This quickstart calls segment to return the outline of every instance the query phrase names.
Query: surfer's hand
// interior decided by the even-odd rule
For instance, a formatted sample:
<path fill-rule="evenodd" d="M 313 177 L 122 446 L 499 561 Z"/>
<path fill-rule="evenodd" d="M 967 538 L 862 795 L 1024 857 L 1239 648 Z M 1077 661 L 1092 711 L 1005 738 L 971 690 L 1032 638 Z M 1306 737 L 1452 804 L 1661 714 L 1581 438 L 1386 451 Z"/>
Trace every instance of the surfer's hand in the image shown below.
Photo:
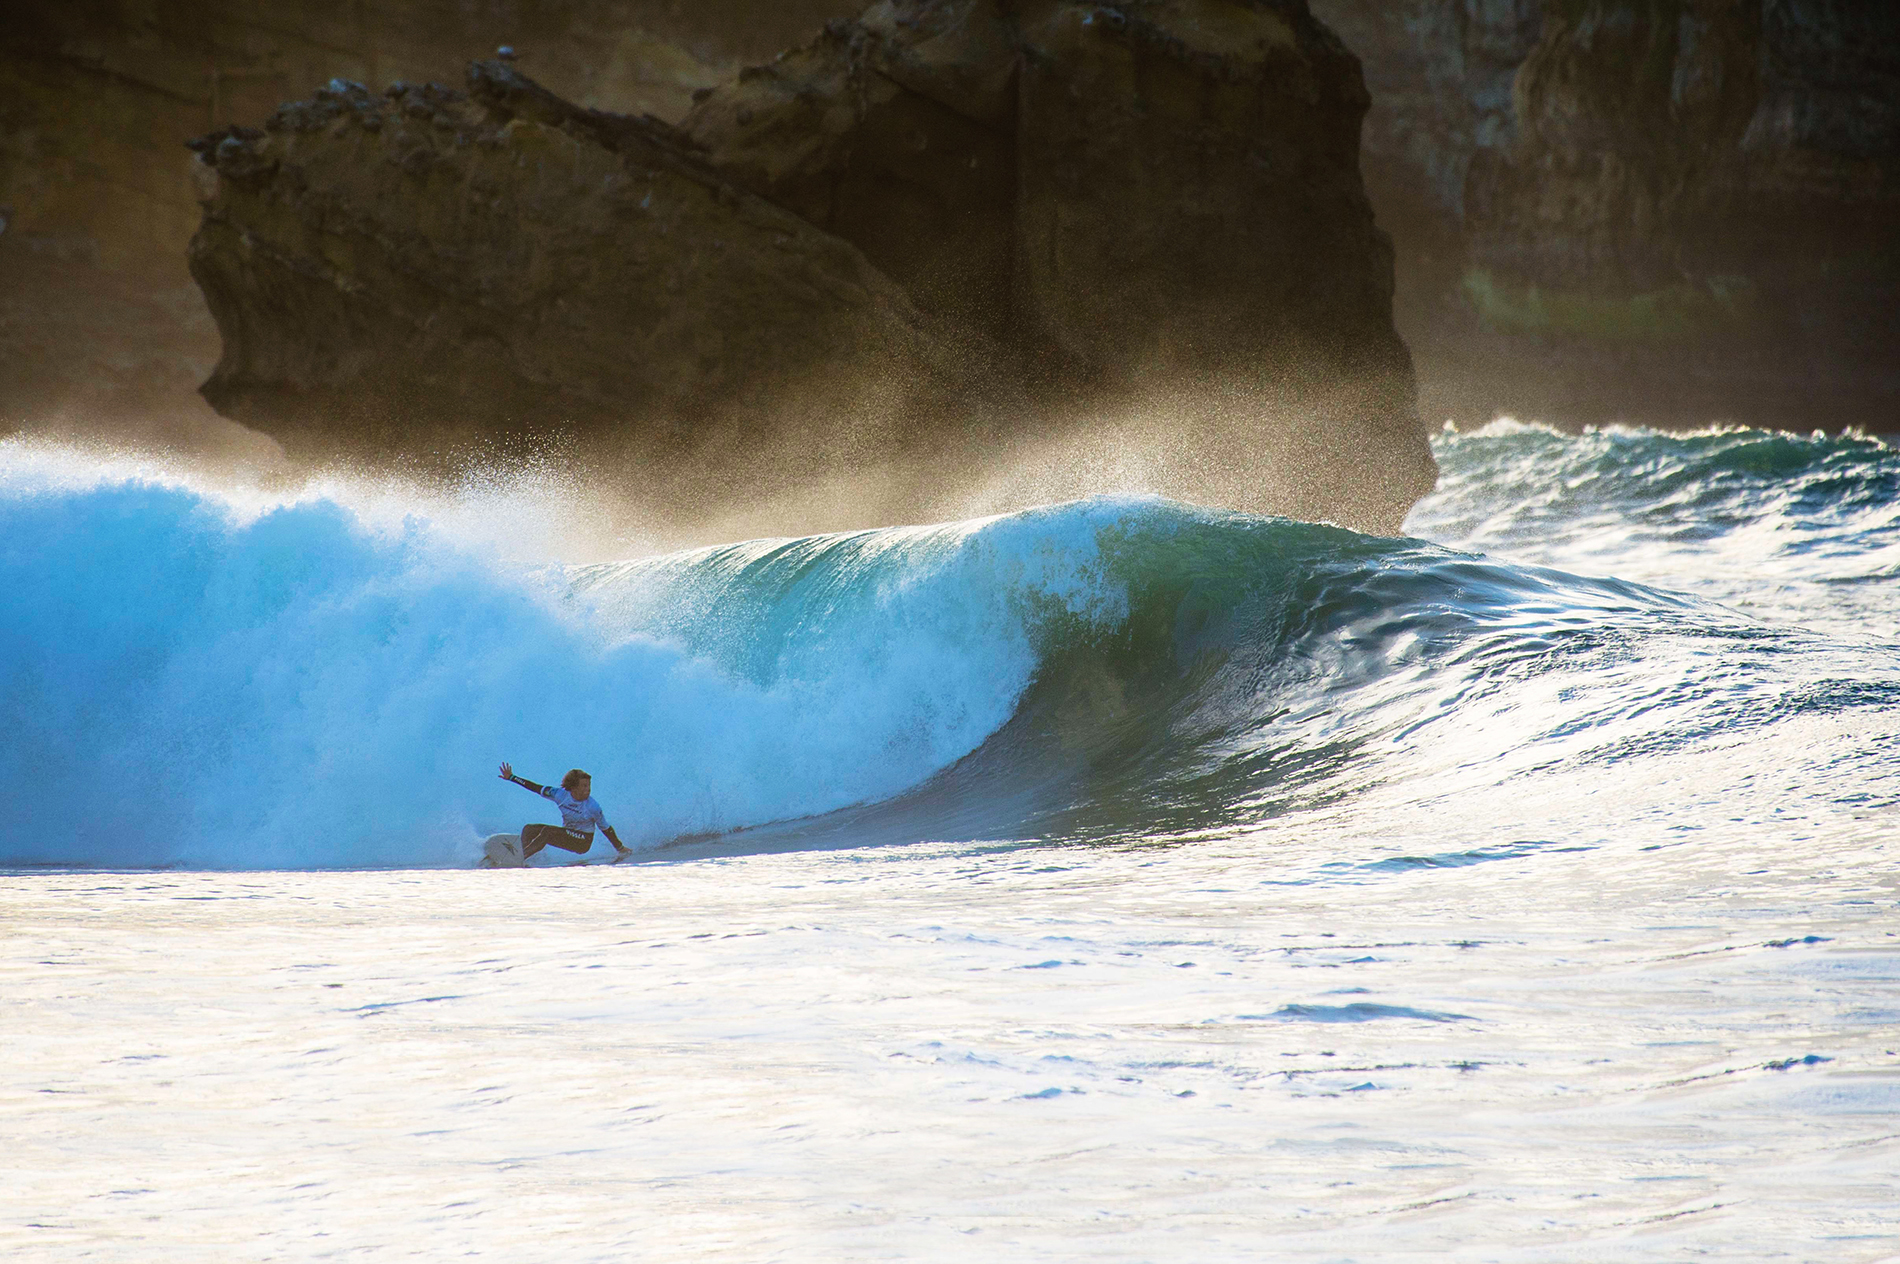
<path fill-rule="evenodd" d="M 512 770 L 511 764 L 503 761 L 500 765 L 499 777 L 502 779 L 513 781 L 514 777 Z"/>

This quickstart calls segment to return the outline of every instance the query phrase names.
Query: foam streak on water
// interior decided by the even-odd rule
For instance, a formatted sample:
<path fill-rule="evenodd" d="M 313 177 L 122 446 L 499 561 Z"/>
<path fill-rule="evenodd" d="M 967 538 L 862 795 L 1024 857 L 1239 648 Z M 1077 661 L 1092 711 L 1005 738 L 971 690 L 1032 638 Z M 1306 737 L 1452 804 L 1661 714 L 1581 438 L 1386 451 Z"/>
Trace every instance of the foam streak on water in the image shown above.
<path fill-rule="evenodd" d="M 1899 1257 L 1900 901 L 1893 851 L 1900 745 L 1900 457 L 1865 439 L 1612 431 L 1573 436 L 1509 424 L 1439 440 L 1445 479 L 1400 542 L 1150 500 L 1100 500 L 966 523 L 744 545 L 581 567 L 533 564 L 447 517 L 391 517 L 350 487 L 272 498 L 10 448 L 0 464 L 0 694 L 11 722 L 0 740 L 0 987 L 7 1044 L 0 1113 L 15 1176 L 0 1186 L 0 1253 L 55 1261 L 496 1255 L 513 1260 L 1886 1260 Z M 482 834 L 546 815 L 491 773 L 500 757 L 547 778 L 578 762 L 642 858 L 620 868 L 473 870 Z"/>
<path fill-rule="evenodd" d="M 1890 856 L 1866 847 L 1817 870 L 1794 843 L 1469 856 L 1471 839 L 1419 840 L 1449 850 L 1402 869 L 1359 852 L 1338 872 L 1292 834 L 1199 850 L 981 853 L 931 846 L 556 872 L 45 876 L 6 887 L 8 1049 L 0 1106 L 13 1175 L 0 1193 L 0 1249 L 14 1258 L 136 1261 L 493 1254 L 518 1261 L 759 1259 L 1246 1260 L 1885 1260 L 1900 1247 L 1893 1193 L 1900 1063 L 1893 1055 L 1900 966 Z"/>

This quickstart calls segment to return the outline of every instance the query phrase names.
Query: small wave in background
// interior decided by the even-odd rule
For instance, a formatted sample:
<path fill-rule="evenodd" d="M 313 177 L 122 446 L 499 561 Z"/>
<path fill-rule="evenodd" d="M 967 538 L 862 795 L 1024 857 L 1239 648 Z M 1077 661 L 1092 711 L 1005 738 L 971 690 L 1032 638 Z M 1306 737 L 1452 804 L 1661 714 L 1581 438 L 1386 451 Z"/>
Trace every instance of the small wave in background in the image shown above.
<path fill-rule="evenodd" d="M 1407 530 L 1448 546 L 1590 574 L 1606 574 L 1697 594 L 1774 623 L 1806 627 L 1858 641 L 1900 641 L 1900 607 L 1890 583 L 1900 574 L 1900 451 L 1863 434 L 1811 435 L 1733 428 L 1677 435 L 1636 428 L 1609 428 L 1576 435 L 1504 420 L 1470 433 L 1444 432 L 1433 445 L 1442 473 L 1437 490 L 1408 517 Z"/>
<path fill-rule="evenodd" d="M 1438 441 L 1445 478 L 1408 524 L 1428 544 L 1134 497 L 1089 500 L 968 522 L 745 544 L 587 567 L 530 566 L 494 547 L 497 530 L 367 512 L 344 491 L 273 500 L 16 447 L 0 465 L 0 582 L 9 596 L 0 684 L 10 722 L 0 744 L 0 864 L 300 868 L 470 864 L 484 835 L 545 815 L 492 772 L 504 757 L 538 779 L 586 766 L 621 833 L 639 845 L 751 850 L 934 840 L 1166 842 L 1257 831 L 1400 839 L 1428 831 L 1572 846 L 1630 827 L 1675 834 L 1770 819 L 1826 831 L 1895 802 L 1900 663 L 1889 587 L 1900 552 L 1895 453 L 1866 439 L 1608 431 L 1572 436 L 1506 423 Z"/>

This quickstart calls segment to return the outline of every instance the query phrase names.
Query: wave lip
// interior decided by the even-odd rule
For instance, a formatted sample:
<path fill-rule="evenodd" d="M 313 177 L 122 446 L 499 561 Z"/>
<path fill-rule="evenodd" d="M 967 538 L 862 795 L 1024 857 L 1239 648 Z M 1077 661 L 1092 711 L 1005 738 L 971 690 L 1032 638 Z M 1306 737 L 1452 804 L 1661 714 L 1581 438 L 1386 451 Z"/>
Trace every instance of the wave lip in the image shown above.
<path fill-rule="evenodd" d="M 1123 617 L 1118 594 L 1096 576 L 1096 524 L 1119 520 L 1126 508 L 1103 504 L 939 527 L 753 544 L 637 563 L 611 572 L 530 571 L 494 564 L 423 521 L 376 527 L 325 495 L 256 510 L 186 483 L 137 477 L 62 479 L 14 466 L 0 483 L 0 589 L 9 593 L 0 692 L 13 723 L 0 743 L 7 818 L 0 822 L 0 864 L 289 868 L 472 863 L 482 837 L 536 816 L 539 805 L 492 777 L 502 757 L 551 778 L 570 765 L 589 766 L 622 833 L 643 843 L 824 812 L 897 794 L 973 749 L 1005 722 L 1036 668 L 1034 628 L 1053 618 L 1089 624 Z"/>
<path fill-rule="evenodd" d="M 1900 800 L 1889 761 L 1900 675 L 1892 646 L 1847 645 L 1665 589 L 1310 524 L 1134 498 L 1095 499 L 966 522 L 746 543 L 594 567 L 522 569 L 421 520 L 377 527 L 332 496 L 242 511 L 213 491 L 131 477 L 38 481 L 11 471 L 0 484 L 0 583 L 11 603 L 0 633 L 0 697 L 17 720 L 0 740 L 0 863 L 250 868 L 473 864 L 483 837 L 537 818 L 538 804 L 492 778 L 500 758 L 542 777 L 586 766 L 615 825 L 637 845 L 713 850 L 951 841 L 1167 842 L 1241 833 L 1292 820 L 1375 839 L 1429 814 L 1437 829 L 1585 844 L 1578 821 L 1632 821 L 1702 801 L 1745 813 L 1805 779 L 1807 804 Z M 1442 864 L 1493 857 L 1452 841 L 1431 856 Z M 1379 872 L 1417 869 L 1415 839 Z"/>

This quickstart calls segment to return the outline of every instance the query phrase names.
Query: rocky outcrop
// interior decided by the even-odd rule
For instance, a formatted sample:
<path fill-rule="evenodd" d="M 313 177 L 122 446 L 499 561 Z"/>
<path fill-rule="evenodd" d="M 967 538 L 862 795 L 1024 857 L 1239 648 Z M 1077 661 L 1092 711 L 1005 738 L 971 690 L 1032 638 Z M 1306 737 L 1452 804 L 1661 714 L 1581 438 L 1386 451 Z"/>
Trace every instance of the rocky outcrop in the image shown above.
<path fill-rule="evenodd" d="M 199 141 L 207 177 L 205 220 L 191 247 L 191 266 L 224 336 L 224 354 L 203 392 L 219 411 L 280 437 L 292 451 L 430 454 L 515 436 L 574 435 L 619 455 L 655 456 L 702 444 L 720 423 L 741 419 L 815 431 L 820 407 L 852 421 L 822 428 L 834 442 L 916 419 L 966 419 L 981 414 L 984 346 L 925 316 L 850 244 L 723 180 L 665 123 L 580 109 L 495 61 L 471 66 L 469 93 L 398 84 L 381 95 L 339 80 L 310 100 L 281 108 L 262 131 L 230 129 Z"/>
<path fill-rule="evenodd" d="M 681 124 L 722 171 L 855 243 L 926 305 L 1012 335 L 1075 374 L 1128 384 L 1158 374 L 1174 389 L 1183 374 L 1323 383 L 1366 374 L 1408 375 L 1405 353 L 1388 324 L 1390 261 L 1356 171 L 1356 125 L 1367 104 L 1351 55 L 1300 6 L 1178 0 L 1108 9 L 1082 4 L 921 3 L 874 6 L 859 24 L 835 23 L 818 42 L 716 91 Z M 1410 420 L 1400 384 L 1388 413 Z"/>
<path fill-rule="evenodd" d="M 407 450 L 564 427 L 595 440 L 693 451 L 735 426 L 830 439 L 843 416 L 860 455 L 956 433 L 967 468 L 941 470 L 943 483 L 978 474 L 985 442 L 1034 443 L 1107 418 L 1147 434 L 1156 490 L 1391 530 L 1434 475 L 1416 418 L 1409 358 L 1391 323 L 1391 256 L 1357 176 L 1357 139 L 1366 100 L 1355 60 L 1298 0 L 1146 0 L 1111 9 L 1065 1 L 905 0 L 829 26 L 819 40 L 708 92 L 679 129 L 563 103 L 497 62 L 474 67 L 467 96 L 411 87 L 377 96 L 346 83 L 278 113 L 263 132 L 225 131 L 202 146 L 212 182 L 192 263 L 226 338 L 226 354 L 205 393 L 221 409 L 301 442 L 350 417 L 356 441 Z"/>
<path fill-rule="evenodd" d="M 182 275 L 183 249 L 198 215 L 178 145 L 212 128 L 260 122 L 279 103 L 335 76 L 379 86 L 394 80 L 456 79 L 469 61 L 514 44 L 540 80 L 582 106 L 675 119 L 686 111 L 693 91 L 722 81 L 747 62 L 766 58 L 853 7 L 851 0 L 694 0 L 505 0 L 479 5 L 443 0 L 341 5 L 323 0 L 174 0 L 163 5 L 19 4 L 0 6 L 0 203 L 16 209 L 12 246 L 38 239 L 48 252 L 81 253 L 115 273 Z"/>
<path fill-rule="evenodd" d="M 1130 279 L 1078 313 L 1021 299 L 1033 286 L 1020 199 L 1044 170 L 1021 109 L 1018 58 L 1087 47 L 1029 33 L 1043 14 L 1100 15 L 1080 33 L 1161 31 L 1159 42 L 1127 60 L 1134 106 L 1082 124 L 1055 148 L 1092 148 L 1106 126 L 1155 125 L 1119 196 L 1153 208 L 1168 181 L 1184 190 L 1182 222 L 1222 218 L 1193 182 L 1192 158 L 1210 135 L 1228 138 L 1220 162 L 1259 160 L 1231 142 L 1305 110 L 1292 90 L 1258 95 L 1241 81 L 1276 64 L 1295 83 L 1302 54 L 1280 63 L 1221 50 L 1230 91 L 1178 93 L 1185 52 L 1231 36 L 1222 12 L 1310 25 L 1300 4 L 1010 4 L 944 26 L 942 6 L 879 6 L 818 45 L 731 80 L 739 69 L 858 11 L 861 0 L 419 0 L 341 6 L 310 0 L 171 0 L 160 6 L 0 5 L 0 206 L 12 209 L 0 246 L 0 428 L 62 411 L 74 426 L 176 413 L 175 437 L 221 422 L 179 385 L 218 357 L 218 339 L 182 261 L 200 215 L 183 140 L 215 128 L 261 123 L 278 102 L 334 75 L 371 85 L 458 78 L 468 60 L 512 43 L 537 81 L 579 106 L 681 122 L 699 92 L 705 141 L 729 156 L 720 176 L 853 243 L 922 310 L 1004 341 L 1045 401 L 1105 399 L 1127 411 L 1145 387 L 1196 375 L 1182 341 L 1146 336 L 1158 298 L 1128 263 L 1136 254 L 1201 267 L 1171 241 L 1118 237 L 1117 202 L 1105 198 L 1089 231 Z M 1892 222 L 1895 6 L 1800 0 L 1311 0 L 1311 9 L 1362 61 L 1371 98 L 1361 152 L 1366 189 L 1396 247 L 1395 319 L 1418 364 L 1423 416 L 1481 421 L 1501 411 L 1556 419 L 1900 426 L 1892 382 Z M 1248 471 L 1207 494 L 1246 503 L 1294 503 L 1254 485 L 1261 460 L 1228 458 L 1239 437 L 1200 464 Z M 1082 203 L 1064 195 L 1039 242 L 1072 252 Z M 1192 97 L 1217 114 L 1271 102 L 1265 118 L 1230 127 L 1175 108 Z M 1289 468 L 1299 443 L 1248 405 L 1256 441 L 1291 444 L 1267 465 Z M 1176 311 L 1195 348 L 1246 344 Z M 1147 409 L 1159 425 L 1232 409 Z M 785 125 L 780 139 L 737 121 L 740 109 Z M 1334 66 L 1312 82 L 1350 96 L 1349 73 Z M 1218 289 L 1232 260 L 1273 257 L 1249 246 L 1212 269 Z M 1069 79 L 1094 110 L 1111 98 Z M 1118 180 L 1107 161 L 1087 181 Z"/>
<path fill-rule="evenodd" d="M 828 18 L 856 10 L 849 0 L 507 0 L 407 0 L 339 5 L 328 0 L 170 0 L 158 5 L 0 3 L 0 207 L 10 211 L 0 253 L 0 434 L 15 427 L 223 453 L 227 433 L 269 444 L 215 415 L 194 390 L 219 353 L 218 333 L 186 268 L 186 249 L 200 217 L 185 140 L 219 127 L 261 123 L 279 103 L 335 76 L 382 86 L 394 80 L 458 79 L 469 60 L 513 44 L 540 80 L 583 106 L 676 119 L 691 105 L 691 94 L 811 34 Z"/>
<path fill-rule="evenodd" d="M 925 306 L 1002 336 L 1009 332 L 1016 209 L 1017 33 L 998 11 L 985 5 L 873 7 L 860 22 L 833 21 L 818 39 L 707 93 L 680 125 L 723 173 L 817 225 L 852 241 Z"/>
<path fill-rule="evenodd" d="M 1788 0 L 1743 3 L 1601 1 L 1554 10 L 1515 81 L 1518 142 L 1472 172 L 1469 191 L 1470 259 L 1462 290 L 1491 334 L 1534 340 L 1554 362 L 1552 402 L 1574 415 L 1594 401 L 1599 409 L 1819 425 L 1900 423 L 1900 87 L 1900 8 Z"/>
<path fill-rule="evenodd" d="M 1426 416 L 1482 420 L 1503 411 L 1567 422 L 1745 423 L 1900 429 L 1900 270 L 1893 224 L 1900 221 L 1900 7 L 1793 0 L 1408 0 L 1392 5 L 1314 0 L 1364 59 L 1376 102 L 1366 130 L 1368 185 L 1400 248 L 1398 321 L 1419 360 Z"/>

